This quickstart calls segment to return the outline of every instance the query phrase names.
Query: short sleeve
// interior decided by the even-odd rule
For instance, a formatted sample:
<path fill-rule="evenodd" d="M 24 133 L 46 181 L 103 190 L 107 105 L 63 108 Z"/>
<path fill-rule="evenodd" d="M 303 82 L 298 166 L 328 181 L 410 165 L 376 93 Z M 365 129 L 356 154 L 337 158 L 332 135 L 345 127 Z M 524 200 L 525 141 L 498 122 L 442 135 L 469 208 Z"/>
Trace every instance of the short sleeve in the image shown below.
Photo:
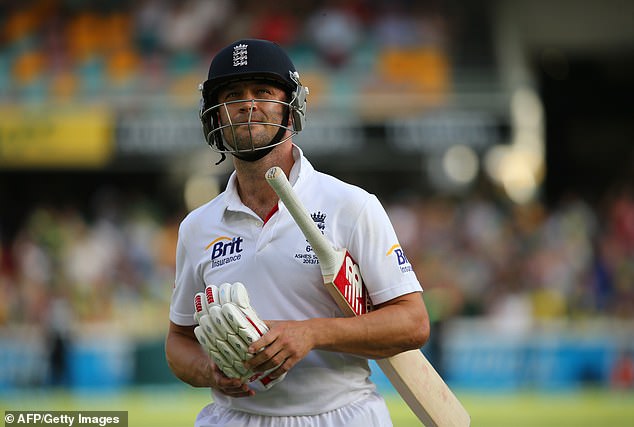
<path fill-rule="evenodd" d="M 373 304 L 380 304 L 402 295 L 423 290 L 410 263 L 401 247 L 388 215 L 376 196 L 370 195 L 361 212 L 352 234 L 348 249 L 359 265 L 361 274 Z"/>

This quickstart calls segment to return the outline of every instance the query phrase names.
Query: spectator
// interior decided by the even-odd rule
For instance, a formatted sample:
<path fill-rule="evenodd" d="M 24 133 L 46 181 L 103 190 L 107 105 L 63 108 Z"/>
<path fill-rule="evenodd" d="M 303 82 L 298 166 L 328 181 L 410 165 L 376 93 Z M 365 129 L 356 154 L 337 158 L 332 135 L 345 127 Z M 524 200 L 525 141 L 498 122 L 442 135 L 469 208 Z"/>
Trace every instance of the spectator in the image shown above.
<path fill-rule="evenodd" d="M 363 36 L 363 30 L 359 18 L 347 9 L 344 2 L 332 0 L 325 3 L 324 7 L 313 12 L 306 24 L 308 40 L 312 43 L 326 65 L 332 68 L 337 69 L 346 65 L 354 51 L 359 45 Z"/>

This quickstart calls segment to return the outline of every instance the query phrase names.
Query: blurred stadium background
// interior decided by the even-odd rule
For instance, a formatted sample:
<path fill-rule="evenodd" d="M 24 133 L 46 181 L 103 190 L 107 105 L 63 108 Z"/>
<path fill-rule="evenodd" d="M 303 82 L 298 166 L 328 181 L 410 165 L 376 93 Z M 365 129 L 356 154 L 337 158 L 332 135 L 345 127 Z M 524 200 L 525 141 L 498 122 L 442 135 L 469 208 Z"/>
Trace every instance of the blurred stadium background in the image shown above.
<path fill-rule="evenodd" d="M 130 411 L 131 425 L 189 425 L 208 395 L 178 383 L 167 370 L 162 349 L 173 277 L 176 230 L 184 214 L 221 191 L 230 171 L 228 162 L 214 166 L 219 157 L 205 146 L 197 117 L 198 90 L 215 50 L 242 36 L 269 38 L 288 48 L 310 91 L 308 129 L 295 140 L 318 168 L 375 192 L 386 206 L 423 285 L 433 322 L 432 339 L 423 350 L 474 414 L 474 425 L 634 425 L 634 124 L 633 117 L 634 3 L 626 0 L 306 1 L 203 0 L 129 1 L 26 0 L 0 2 L 0 408 L 85 409 L 95 407 Z M 401 426 L 413 421 L 394 396 L 390 400 Z M 378 371 L 373 376 L 389 396 L 390 386 Z M 156 416 L 158 403 L 176 418 Z"/>

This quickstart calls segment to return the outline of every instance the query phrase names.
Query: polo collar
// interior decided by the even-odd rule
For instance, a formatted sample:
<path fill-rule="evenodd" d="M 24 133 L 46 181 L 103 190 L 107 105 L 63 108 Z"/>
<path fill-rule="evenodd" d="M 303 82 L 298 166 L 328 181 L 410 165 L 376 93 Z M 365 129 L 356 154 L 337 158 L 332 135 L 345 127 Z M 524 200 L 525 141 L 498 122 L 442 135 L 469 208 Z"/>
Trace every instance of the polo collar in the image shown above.
<path fill-rule="evenodd" d="M 289 175 L 289 181 L 295 189 L 302 185 L 314 171 L 313 166 L 303 154 L 303 150 L 293 143 L 292 151 L 294 162 Z M 229 211 L 238 212 L 243 212 L 252 214 L 251 210 L 242 203 L 237 190 L 237 179 L 236 172 L 233 171 L 228 181 L 224 195 L 226 205 L 225 212 Z"/>

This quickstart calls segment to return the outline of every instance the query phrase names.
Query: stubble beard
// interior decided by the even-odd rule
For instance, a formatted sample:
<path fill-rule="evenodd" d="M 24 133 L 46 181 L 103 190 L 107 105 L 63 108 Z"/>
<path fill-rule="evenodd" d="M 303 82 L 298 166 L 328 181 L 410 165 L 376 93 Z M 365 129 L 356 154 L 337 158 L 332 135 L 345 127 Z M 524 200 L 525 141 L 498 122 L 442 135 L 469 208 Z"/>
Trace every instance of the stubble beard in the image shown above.
<path fill-rule="evenodd" d="M 235 129 L 229 129 L 226 136 L 229 145 L 235 150 L 239 152 L 250 151 L 267 146 L 271 142 L 272 138 L 266 131 L 265 129 L 257 129 L 263 127 L 263 125 L 255 125 L 240 125 L 235 127 Z"/>

